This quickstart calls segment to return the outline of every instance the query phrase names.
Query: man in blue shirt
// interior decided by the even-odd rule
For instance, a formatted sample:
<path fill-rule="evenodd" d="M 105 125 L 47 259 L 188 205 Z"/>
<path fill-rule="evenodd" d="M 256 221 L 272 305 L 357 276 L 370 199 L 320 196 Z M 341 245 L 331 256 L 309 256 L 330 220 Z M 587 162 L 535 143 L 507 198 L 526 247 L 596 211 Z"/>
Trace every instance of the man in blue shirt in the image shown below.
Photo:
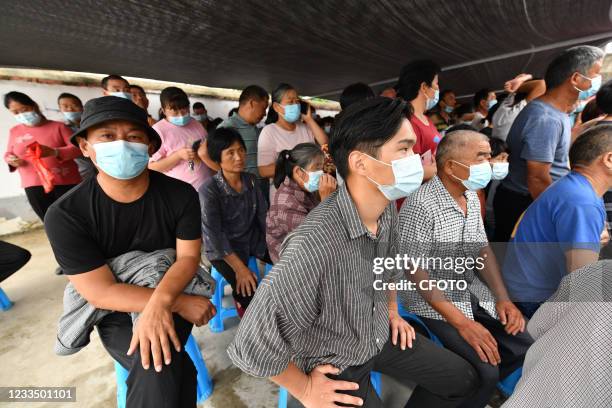
<path fill-rule="evenodd" d="M 519 221 L 514 238 L 509 246 L 503 269 L 503 277 L 512 299 L 527 317 L 531 317 L 538 307 L 556 291 L 561 280 L 566 274 L 598 260 L 600 245 L 600 238 L 605 227 L 606 214 L 602 198 L 603 194 L 612 186 L 612 125 L 601 125 L 592 128 L 582 134 L 571 147 L 569 155 L 572 171 L 560 179 L 544 192 L 527 210 Z"/>
<path fill-rule="evenodd" d="M 546 93 L 526 106 L 515 120 L 508 135 L 507 142 L 511 153 L 510 158 L 509 175 L 505 178 L 497 192 L 494 202 L 495 218 L 497 222 L 494 240 L 498 242 L 507 242 L 516 222 L 527 207 L 551 184 L 569 172 L 567 157 L 571 141 L 571 127 L 568 114 L 578 99 L 585 99 L 596 92 L 601 82 L 600 72 L 604 55 L 601 49 L 590 46 L 579 46 L 568 49 L 555 58 L 549 65 L 545 75 Z"/>

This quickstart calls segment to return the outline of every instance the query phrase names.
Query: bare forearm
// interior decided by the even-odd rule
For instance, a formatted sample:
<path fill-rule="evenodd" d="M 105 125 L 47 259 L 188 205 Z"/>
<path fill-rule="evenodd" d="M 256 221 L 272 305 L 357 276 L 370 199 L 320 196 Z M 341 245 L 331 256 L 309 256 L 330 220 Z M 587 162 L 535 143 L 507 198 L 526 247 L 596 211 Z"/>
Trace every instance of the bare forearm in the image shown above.
<path fill-rule="evenodd" d="M 314 119 L 308 119 L 306 122 L 307 126 L 310 128 L 317 143 L 320 145 L 328 144 L 328 137 L 327 135 L 316 122 Z"/>
<path fill-rule="evenodd" d="M 165 172 L 175 167 L 181 160 L 179 156 L 175 154 L 171 154 L 171 155 L 156 161 L 149 162 L 149 169 L 160 172 Z"/>
<path fill-rule="evenodd" d="M 308 384 L 308 376 L 291 362 L 290 362 L 285 370 L 277 376 L 269 377 L 273 382 L 286 389 L 294 397 L 298 398 L 305 394 Z"/>
<path fill-rule="evenodd" d="M 154 293 L 154 288 L 143 287 L 122 283 L 116 283 L 108 287 L 97 295 L 90 303 L 97 308 L 129 313 L 134 312 L 142 312 Z M 179 312 L 178 302 L 175 301 L 175 305 L 172 309 L 173 312 Z M 185 295 L 180 294 L 179 298 Z"/>
<path fill-rule="evenodd" d="M 224 260 L 235 272 L 247 266 L 242 262 L 242 260 L 234 253 L 232 253 L 224 257 Z"/>
<path fill-rule="evenodd" d="M 192 256 L 183 256 L 177 260 L 167 271 L 159 283 L 155 291 L 151 297 L 151 300 L 157 300 L 169 306 L 173 305 L 178 296 L 182 293 L 184 289 L 194 276 L 197 270 L 199 262 L 199 258 Z"/>
<path fill-rule="evenodd" d="M 275 164 L 273 163 L 268 165 L 258 166 L 259 173 L 261 177 L 266 178 L 273 178 L 274 176 L 275 168 Z"/>
<path fill-rule="evenodd" d="M 534 200 L 552 184 L 552 179 L 548 173 L 547 175 L 527 176 L 527 185 L 531 196 Z"/>

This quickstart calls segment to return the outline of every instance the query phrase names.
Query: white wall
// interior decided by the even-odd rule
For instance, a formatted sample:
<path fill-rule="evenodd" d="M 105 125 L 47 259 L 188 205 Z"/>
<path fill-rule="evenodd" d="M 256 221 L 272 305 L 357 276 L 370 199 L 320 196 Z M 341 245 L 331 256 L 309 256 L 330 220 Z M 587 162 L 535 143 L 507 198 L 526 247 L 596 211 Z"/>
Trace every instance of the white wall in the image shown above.
<path fill-rule="evenodd" d="M 0 80 L 0 97 L 10 91 L 19 91 L 27 94 L 38 103 L 44 115 L 49 119 L 63 121 L 63 117 L 57 106 L 57 98 L 60 93 L 67 92 L 77 95 L 84 103 L 90 99 L 102 96 L 100 88 L 44 84 L 21 81 Z M 9 173 L 8 169 L 3 160 L 0 166 L 0 198 L 19 196 L 24 194 L 17 173 Z M 200 101 L 204 103 L 210 116 L 226 118 L 229 111 L 238 105 L 237 101 L 229 101 L 210 98 L 197 98 L 191 97 L 190 102 Z M 0 106 L 0 157 L 3 157 L 8 141 L 9 129 L 17 123 L 6 108 Z M 159 94 L 147 94 L 150 103 L 149 112 L 153 117 L 157 118 L 157 113 L 160 107 Z"/>
<path fill-rule="evenodd" d="M 0 97 L 10 91 L 19 91 L 25 93 L 38 103 L 41 110 L 48 119 L 63 121 L 63 116 L 59 111 L 57 105 L 57 98 L 60 93 L 65 92 L 76 94 L 84 103 L 90 99 L 102 96 L 100 88 L 44 84 L 22 81 L 0 80 Z M 0 199 L 24 195 L 17 173 L 10 173 L 2 158 L 0 166 Z M 193 103 L 199 101 L 205 104 L 209 116 L 225 118 L 231 109 L 238 106 L 238 102 L 209 98 L 199 98 L 191 97 L 189 102 Z M 17 123 L 7 109 L 1 106 L 0 111 L 0 157 L 3 157 L 8 140 L 9 129 Z M 146 93 L 150 102 L 149 113 L 156 118 L 160 105 L 158 93 Z M 334 116 L 338 112 L 318 110 L 318 114 L 322 117 L 327 116 Z"/>

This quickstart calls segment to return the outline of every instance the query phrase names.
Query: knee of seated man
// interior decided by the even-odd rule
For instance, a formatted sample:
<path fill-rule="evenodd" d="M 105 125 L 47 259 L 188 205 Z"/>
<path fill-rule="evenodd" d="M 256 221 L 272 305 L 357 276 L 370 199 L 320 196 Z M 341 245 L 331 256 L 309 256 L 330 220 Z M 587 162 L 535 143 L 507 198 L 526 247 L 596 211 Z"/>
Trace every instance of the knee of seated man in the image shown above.
<path fill-rule="evenodd" d="M 449 384 L 445 391 L 446 394 L 450 397 L 463 398 L 472 394 L 479 388 L 479 376 L 473 366 L 466 361 L 460 358 L 460 361 L 455 366 L 456 378 L 453 382 Z"/>

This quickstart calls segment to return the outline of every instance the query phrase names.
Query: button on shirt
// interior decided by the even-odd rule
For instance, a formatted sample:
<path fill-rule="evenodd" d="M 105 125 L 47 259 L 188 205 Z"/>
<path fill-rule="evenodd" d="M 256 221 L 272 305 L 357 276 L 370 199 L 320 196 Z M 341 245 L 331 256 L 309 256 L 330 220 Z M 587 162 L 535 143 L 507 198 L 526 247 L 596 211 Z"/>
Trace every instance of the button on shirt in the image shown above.
<path fill-rule="evenodd" d="M 246 147 L 246 152 L 247 156 L 246 161 L 246 171 L 259 177 L 257 165 L 257 153 L 258 141 L 261 129 L 248 123 L 237 113 L 222 122 L 219 126 L 221 128 L 232 128 L 238 131 L 243 139 Z"/>
<path fill-rule="evenodd" d="M 239 327 L 236 337 L 227 350 L 233 363 L 243 371 L 253 376 L 268 377 L 280 374 L 291 361 L 306 373 L 321 364 L 331 364 L 343 370 L 351 366 L 361 365 L 380 352 L 390 335 L 386 292 L 374 290 L 374 279 L 397 280 L 401 272 L 389 271 L 379 275 L 373 274 L 373 258 L 395 256 L 397 239 L 397 217 L 393 206 L 389 205 L 380 217 L 376 237 L 363 225 L 345 184 L 312 211 L 301 225 L 289 235 L 283 244 L 279 261 L 261 283 Z"/>
<path fill-rule="evenodd" d="M 464 268 L 459 264 L 468 258 L 476 260 L 481 249 L 488 243 L 481 215 L 480 203 L 476 192 L 466 191 L 464 195 L 467 201 L 467 216 L 462 210 L 444 186 L 441 180 L 436 176 L 408 197 L 402 206 L 399 217 L 400 243 L 400 257 L 406 254 L 410 257 L 420 258 L 429 264 L 421 269 L 428 271 L 430 280 L 466 280 L 469 290 L 445 290 L 444 295 L 467 317 L 473 320 L 472 306 L 470 299 L 472 294 L 478 299 L 478 303 L 492 316 L 496 318 L 495 299 L 487 286 L 482 282 L 473 268 Z M 445 319 L 427 303 L 416 290 L 398 291 L 398 297 L 410 311 L 427 318 L 442 320 Z M 454 268 L 450 266 L 453 261 Z"/>
<path fill-rule="evenodd" d="M 205 243 L 206 254 L 209 260 L 222 260 L 225 256 L 236 253 L 246 265 L 250 256 L 264 257 L 266 252 L 265 233 L 265 223 L 267 204 L 259 188 L 255 188 L 255 176 L 245 172 L 241 173 L 242 181 L 242 192 L 237 192 L 228 184 L 221 172 L 219 172 L 204 183 L 199 192 L 202 215 L 202 230 Z"/>

